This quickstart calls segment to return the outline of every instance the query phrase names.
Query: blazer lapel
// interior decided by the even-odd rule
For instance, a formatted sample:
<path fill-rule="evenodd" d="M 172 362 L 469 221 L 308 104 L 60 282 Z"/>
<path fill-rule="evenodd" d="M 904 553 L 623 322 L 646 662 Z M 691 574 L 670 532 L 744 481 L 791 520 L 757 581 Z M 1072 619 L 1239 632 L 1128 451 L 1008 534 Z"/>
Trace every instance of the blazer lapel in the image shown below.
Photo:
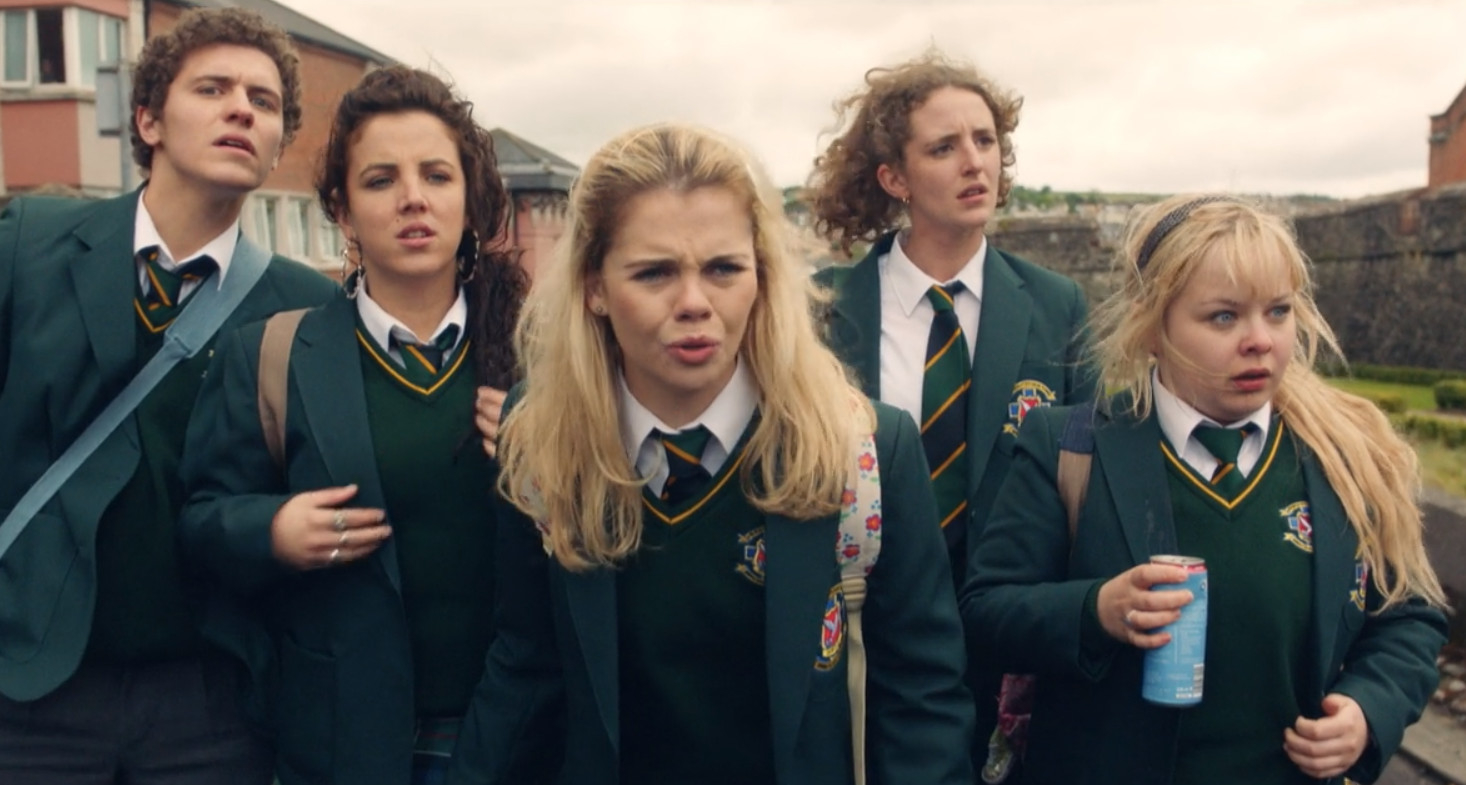
<path fill-rule="evenodd" d="M 1125 414 L 1113 417 L 1118 427 L 1102 427 L 1102 423 L 1096 422 L 1095 449 L 1100 459 L 1098 465 L 1105 467 L 1104 475 L 1134 563 L 1146 563 L 1152 555 L 1174 553 L 1177 542 L 1165 466 L 1158 444 L 1163 435 L 1154 415 L 1138 423 Z M 1111 401 L 1111 408 L 1127 406 L 1129 401 L 1123 398 Z M 1096 418 L 1111 419 L 1101 411 Z"/>
<path fill-rule="evenodd" d="M 1314 593 L 1312 607 L 1317 669 L 1315 686 L 1320 693 L 1333 677 L 1328 670 L 1335 659 L 1333 650 L 1344 602 L 1352 589 L 1358 541 L 1337 494 L 1332 489 L 1313 455 L 1300 444 L 1304 476 L 1310 508 L 1314 554 Z"/>
<path fill-rule="evenodd" d="M 332 481 L 339 485 L 358 484 L 358 494 L 348 503 L 353 506 L 385 507 L 385 500 L 375 462 L 375 452 L 370 433 L 358 343 L 356 337 L 355 302 L 339 298 L 325 306 L 315 318 L 303 319 L 300 325 L 290 364 L 290 371 L 300 392 L 307 425 Z M 369 558 L 385 575 L 395 589 L 401 591 L 394 540 L 389 537 Z"/>
<path fill-rule="evenodd" d="M 969 489 L 978 487 L 984 477 L 992 450 L 1008 417 L 1008 407 L 1024 354 L 1032 311 L 1032 301 L 1022 281 L 990 242 L 984 262 L 982 300 L 968 416 Z"/>
<path fill-rule="evenodd" d="M 84 251 L 73 258 L 68 267 L 77 295 L 86 331 L 103 378 L 129 377 L 135 358 L 135 334 L 137 319 L 134 313 L 134 301 L 138 287 L 136 266 L 133 262 L 133 243 L 138 191 L 127 196 L 99 203 L 94 215 L 74 230 L 74 235 L 84 247 Z"/>
<path fill-rule="evenodd" d="M 613 749 L 619 753 L 619 653 L 616 574 L 607 568 L 580 572 L 559 571 L 563 578 L 570 613 L 600 717 Z"/>
<path fill-rule="evenodd" d="M 835 316 L 831 326 L 831 340 L 838 348 L 838 352 L 855 373 L 863 391 L 868 397 L 878 400 L 880 395 L 880 361 L 879 357 L 881 300 L 878 258 L 888 252 L 896 234 L 891 233 L 878 240 L 863 260 L 851 268 L 839 290 L 833 305 Z"/>
<path fill-rule="evenodd" d="M 768 684 L 776 763 L 791 760 L 806 706 L 811 677 L 820 649 L 820 633 L 830 593 L 837 581 L 835 554 L 838 529 L 838 515 L 832 515 L 816 520 L 795 520 L 771 514 L 766 520 L 767 554 L 765 592 Z"/>

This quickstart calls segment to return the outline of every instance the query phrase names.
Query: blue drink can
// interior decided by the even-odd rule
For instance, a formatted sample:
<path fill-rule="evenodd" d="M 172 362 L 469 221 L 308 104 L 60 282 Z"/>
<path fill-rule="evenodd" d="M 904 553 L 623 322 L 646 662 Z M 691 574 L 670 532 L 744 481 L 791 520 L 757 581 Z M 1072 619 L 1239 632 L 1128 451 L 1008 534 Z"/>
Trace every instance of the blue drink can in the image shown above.
<path fill-rule="evenodd" d="M 1193 601 L 1181 608 L 1179 620 L 1156 631 L 1170 632 L 1171 640 L 1163 646 L 1146 651 L 1143 671 L 1142 698 L 1149 702 L 1172 707 L 1194 706 L 1202 701 L 1205 661 L 1207 614 L 1207 570 L 1203 559 L 1194 557 L 1160 555 L 1152 557 L 1151 563 L 1177 566 L 1187 569 L 1187 578 L 1183 583 L 1153 585 L 1152 590 L 1189 590 L 1193 596 Z"/>

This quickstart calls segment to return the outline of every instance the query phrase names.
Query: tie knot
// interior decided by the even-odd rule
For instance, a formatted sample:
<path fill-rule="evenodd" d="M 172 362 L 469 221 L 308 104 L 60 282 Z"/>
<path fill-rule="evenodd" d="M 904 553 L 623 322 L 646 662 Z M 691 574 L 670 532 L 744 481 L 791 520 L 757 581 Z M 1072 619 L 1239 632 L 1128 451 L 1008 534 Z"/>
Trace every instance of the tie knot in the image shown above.
<path fill-rule="evenodd" d="M 429 342 L 421 343 L 401 338 L 395 329 L 389 333 L 389 348 L 395 348 L 403 355 L 402 360 L 409 367 L 413 367 L 413 361 L 420 363 L 431 373 L 436 374 L 440 369 L 443 359 L 456 343 L 459 333 L 459 326 L 450 324 L 441 331 Z"/>
<path fill-rule="evenodd" d="M 1240 428 L 1225 428 L 1203 425 L 1199 425 L 1192 433 L 1221 464 L 1236 464 L 1245 437 L 1256 431 L 1256 426 L 1249 423 Z"/>
<path fill-rule="evenodd" d="M 692 429 L 669 434 L 658 432 L 658 436 L 664 447 L 673 474 L 680 474 L 677 470 L 679 464 L 691 467 L 699 467 L 711 434 L 704 425 Z"/>
<path fill-rule="evenodd" d="M 943 285 L 934 285 L 927 291 L 927 296 L 937 313 L 954 310 L 955 296 L 966 289 L 962 282 L 958 281 Z"/>

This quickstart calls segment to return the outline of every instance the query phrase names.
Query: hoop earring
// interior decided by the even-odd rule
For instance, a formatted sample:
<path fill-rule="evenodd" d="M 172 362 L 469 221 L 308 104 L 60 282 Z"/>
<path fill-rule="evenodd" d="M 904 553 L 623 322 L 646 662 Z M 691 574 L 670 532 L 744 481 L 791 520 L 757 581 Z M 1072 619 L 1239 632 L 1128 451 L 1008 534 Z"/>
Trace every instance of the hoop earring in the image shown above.
<path fill-rule="evenodd" d="M 342 284 L 345 295 L 348 299 L 355 299 L 364 285 L 366 270 L 364 265 L 360 260 L 360 253 L 359 244 L 352 240 L 348 239 L 342 249 L 341 254 L 343 261 L 341 270 Z M 353 263 L 351 257 L 353 247 L 355 246 L 359 262 Z"/>
<path fill-rule="evenodd" d="M 465 228 L 456 256 L 457 262 L 457 276 L 460 284 L 465 284 L 473 280 L 476 274 L 481 251 L 479 236 L 476 230 Z"/>

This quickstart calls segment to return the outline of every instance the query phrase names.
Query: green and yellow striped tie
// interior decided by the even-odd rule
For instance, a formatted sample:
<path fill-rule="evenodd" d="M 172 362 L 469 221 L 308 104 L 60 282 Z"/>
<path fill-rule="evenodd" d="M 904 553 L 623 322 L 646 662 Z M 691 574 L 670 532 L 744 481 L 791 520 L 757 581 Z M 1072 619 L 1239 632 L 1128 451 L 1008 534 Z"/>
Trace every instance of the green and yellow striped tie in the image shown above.
<path fill-rule="evenodd" d="M 389 333 L 389 348 L 398 350 L 404 370 L 403 374 L 409 382 L 420 387 L 429 388 L 437 381 L 444 368 L 445 360 L 451 358 L 451 352 L 459 334 L 459 328 L 456 324 L 445 327 L 430 343 L 419 343 L 399 339 L 395 332 Z"/>
<path fill-rule="evenodd" d="M 217 269 L 217 263 L 209 256 L 200 256 L 173 270 L 165 269 L 159 261 L 160 250 L 158 246 L 149 246 L 137 251 L 137 259 L 144 264 L 146 277 L 135 300 L 135 308 L 144 327 L 155 334 L 167 328 L 181 311 L 183 306 L 197 289 L 191 290 L 186 298 L 181 296 L 184 284 L 202 281 Z"/>
<path fill-rule="evenodd" d="M 1249 423 L 1238 429 L 1199 425 L 1193 432 L 1193 436 L 1216 458 L 1219 463 L 1210 480 L 1212 487 L 1225 498 L 1234 499 L 1244 488 L 1247 480 L 1237 465 L 1238 457 L 1246 436 L 1254 432 L 1258 427 Z"/>
<path fill-rule="evenodd" d="M 935 311 L 928 342 L 922 392 L 922 441 L 929 467 L 942 524 L 949 547 L 955 547 L 964 538 L 968 472 L 967 449 L 968 412 L 968 394 L 972 383 L 969 347 L 954 309 L 954 297 L 966 288 L 959 281 L 945 286 L 933 286 L 926 294 Z"/>
<path fill-rule="evenodd" d="M 711 434 L 704 425 L 693 429 L 669 434 L 657 432 L 666 456 L 669 474 L 663 486 L 661 500 L 675 506 L 691 498 L 705 486 L 711 475 L 700 463 Z"/>

